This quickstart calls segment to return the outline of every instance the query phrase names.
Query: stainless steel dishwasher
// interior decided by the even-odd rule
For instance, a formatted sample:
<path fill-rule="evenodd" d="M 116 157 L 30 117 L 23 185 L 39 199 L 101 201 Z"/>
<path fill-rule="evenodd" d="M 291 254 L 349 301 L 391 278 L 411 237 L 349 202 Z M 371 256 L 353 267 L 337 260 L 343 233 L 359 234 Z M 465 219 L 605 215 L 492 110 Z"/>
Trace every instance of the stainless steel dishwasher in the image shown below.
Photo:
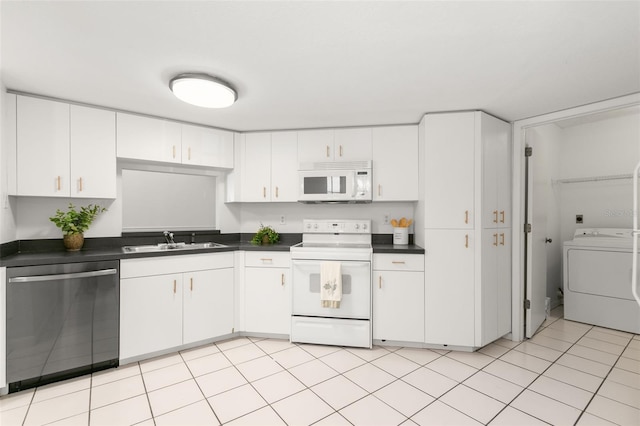
<path fill-rule="evenodd" d="M 118 366 L 119 348 L 119 261 L 105 261 L 7 268 L 6 374 L 10 393 L 112 367 Z"/>

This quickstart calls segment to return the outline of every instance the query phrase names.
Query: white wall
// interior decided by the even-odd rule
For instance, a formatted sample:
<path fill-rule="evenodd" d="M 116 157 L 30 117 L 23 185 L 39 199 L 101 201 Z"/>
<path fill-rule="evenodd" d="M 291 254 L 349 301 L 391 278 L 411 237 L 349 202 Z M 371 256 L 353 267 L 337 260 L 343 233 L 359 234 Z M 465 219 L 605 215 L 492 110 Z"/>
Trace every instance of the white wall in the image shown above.
<path fill-rule="evenodd" d="M 588 123 L 565 127 L 562 131 L 562 142 L 560 146 L 561 168 L 557 179 L 563 179 L 630 174 L 640 159 L 640 107 L 626 109 L 629 113 Z M 576 227 L 605 227 L 632 228 L 632 179 L 606 181 L 577 183 L 559 183 L 561 206 L 561 233 L 563 241 L 571 240 Z M 575 214 L 584 214 L 584 222 L 581 226 L 575 223 Z"/>

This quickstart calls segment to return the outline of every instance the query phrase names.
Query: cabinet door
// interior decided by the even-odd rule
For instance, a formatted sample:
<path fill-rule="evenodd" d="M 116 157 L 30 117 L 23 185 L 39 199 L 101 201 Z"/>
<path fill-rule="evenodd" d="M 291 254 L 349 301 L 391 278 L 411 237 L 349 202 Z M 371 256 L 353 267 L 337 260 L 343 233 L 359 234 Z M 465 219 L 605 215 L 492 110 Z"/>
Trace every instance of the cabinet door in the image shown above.
<path fill-rule="evenodd" d="M 321 162 L 332 161 L 334 158 L 333 146 L 334 147 L 334 129 L 323 129 L 319 130 L 314 130 L 298 131 L 298 163 Z"/>
<path fill-rule="evenodd" d="M 234 276 L 232 267 L 223 269 L 188 272 L 183 274 L 183 344 L 188 344 L 232 333 L 233 326 L 234 302 L 233 282 Z"/>
<path fill-rule="evenodd" d="M 472 229 L 474 225 L 474 169 L 475 132 L 474 128 L 475 118 L 474 112 L 464 113 L 438 114 L 429 115 L 424 119 L 425 146 L 425 227 L 439 229 Z"/>
<path fill-rule="evenodd" d="M 333 156 L 335 161 L 366 161 L 372 159 L 372 128 L 354 128 L 352 129 L 336 129 L 334 132 L 334 154 Z"/>
<path fill-rule="evenodd" d="M 233 169 L 233 133 L 226 131 L 191 125 L 182 125 L 182 163 L 186 164 L 202 166 Z"/>
<path fill-rule="evenodd" d="M 248 133 L 245 138 L 245 142 L 244 159 L 242 167 L 243 178 L 241 186 L 242 196 L 242 201 L 248 202 L 265 201 L 270 201 L 271 157 L 271 133 Z"/>
<path fill-rule="evenodd" d="M 273 132 L 271 135 L 271 201 L 276 202 L 297 202 L 299 193 L 297 151 L 297 132 Z"/>
<path fill-rule="evenodd" d="M 419 179 L 418 136 L 417 125 L 407 126 L 380 127 L 372 129 L 373 177 L 373 201 L 417 201 L 419 196 L 417 183 Z"/>
<path fill-rule="evenodd" d="M 474 327 L 475 323 L 474 306 L 474 245 L 475 241 L 473 231 L 467 230 L 427 230 L 425 236 L 425 342 L 429 344 L 450 345 L 457 345 L 470 347 L 474 346 Z"/>
<path fill-rule="evenodd" d="M 175 163 L 181 163 L 181 124 L 174 122 L 123 113 L 117 113 L 117 157 L 123 158 Z"/>
<path fill-rule="evenodd" d="M 481 280 L 480 287 L 479 298 L 477 302 L 476 310 L 479 314 L 477 318 L 479 320 L 476 324 L 476 335 L 477 346 L 483 346 L 497 339 L 498 337 L 498 316 L 499 280 L 497 268 L 498 257 L 499 255 L 500 231 L 496 228 L 482 230 L 482 250 L 481 254 L 482 262 Z"/>
<path fill-rule="evenodd" d="M 482 141 L 482 194 L 483 228 L 493 228 L 497 227 L 510 228 L 511 194 L 511 160 L 510 137 L 510 125 L 500 120 L 482 113 L 481 135 Z"/>
<path fill-rule="evenodd" d="M 290 268 L 245 268 L 245 331 L 249 332 L 279 334 L 290 334 L 291 311 L 290 306 Z"/>
<path fill-rule="evenodd" d="M 172 274 L 144 277 L 122 279 L 120 290 L 120 360 L 182 345 L 182 274 Z"/>
<path fill-rule="evenodd" d="M 498 333 L 497 333 L 500 338 L 511 331 L 512 317 L 512 299 L 511 295 L 512 290 L 511 245 L 511 230 L 502 228 L 499 231 L 499 247 L 497 259 L 497 273 L 498 281 L 497 296 L 498 300 L 497 303 L 498 317 L 497 321 Z"/>
<path fill-rule="evenodd" d="M 17 96 L 17 195 L 59 197 L 70 197 L 69 105 L 64 103 L 22 96 Z"/>
<path fill-rule="evenodd" d="M 79 106 L 70 105 L 70 147 L 71 169 L 71 196 L 86 198 L 116 198 L 116 131 L 115 112 Z"/>
<path fill-rule="evenodd" d="M 395 271 L 374 271 L 373 312 L 373 339 L 408 342 L 424 342 L 424 326 L 425 322 L 424 313 L 424 272 Z"/>

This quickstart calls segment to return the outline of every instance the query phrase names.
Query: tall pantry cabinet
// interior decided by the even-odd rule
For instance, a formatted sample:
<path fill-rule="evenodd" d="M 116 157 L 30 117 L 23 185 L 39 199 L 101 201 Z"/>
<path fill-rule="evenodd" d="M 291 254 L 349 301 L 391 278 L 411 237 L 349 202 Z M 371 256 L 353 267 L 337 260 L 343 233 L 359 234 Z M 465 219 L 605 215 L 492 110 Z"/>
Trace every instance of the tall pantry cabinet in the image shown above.
<path fill-rule="evenodd" d="M 510 247 L 511 203 L 511 132 L 509 124 L 481 111 L 426 114 L 419 125 L 422 168 L 424 172 L 420 205 L 424 213 L 425 281 L 425 342 L 429 344 L 479 348 L 511 332 L 511 251 Z"/>

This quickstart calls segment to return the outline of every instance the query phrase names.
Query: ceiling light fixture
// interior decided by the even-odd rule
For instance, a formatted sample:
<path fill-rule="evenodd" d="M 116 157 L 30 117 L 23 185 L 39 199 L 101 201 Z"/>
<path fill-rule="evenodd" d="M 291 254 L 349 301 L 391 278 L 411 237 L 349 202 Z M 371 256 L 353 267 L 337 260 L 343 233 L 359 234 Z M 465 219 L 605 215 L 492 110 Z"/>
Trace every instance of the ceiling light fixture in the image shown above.
<path fill-rule="evenodd" d="M 237 94 L 235 90 L 225 82 L 214 77 L 205 74 L 185 73 L 175 77 L 170 81 L 169 86 L 176 97 L 183 101 L 193 105 L 208 108 L 223 108 L 231 106 L 237 99 Z"/>

